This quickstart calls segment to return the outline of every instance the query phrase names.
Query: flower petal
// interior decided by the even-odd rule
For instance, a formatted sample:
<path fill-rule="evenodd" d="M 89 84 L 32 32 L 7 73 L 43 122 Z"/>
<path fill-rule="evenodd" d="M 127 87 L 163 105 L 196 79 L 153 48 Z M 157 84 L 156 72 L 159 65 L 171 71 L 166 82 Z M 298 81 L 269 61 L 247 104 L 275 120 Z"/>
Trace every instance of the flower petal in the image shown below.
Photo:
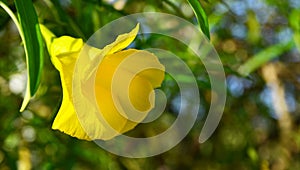
<path fill-rule="evenodd" d="M 108 54 L 107 52 L 106 55 L 112 54 L 121 50 L 125 48 L 131 44 L 131 43 L 135 38 L 138 32 L 139 28 L 139 24 L 137 24 L 135 28 L 131 31 L 128 33 L 120 35 L 117 38 L 114 42 L 108 45 L 103 49 L 104 51 L 108 50 Z"/>
<path fill-rule="evenodd" d="M 82 40 L 83 39 L 77 39 L 67 36 L 64 36 L 54 39 L 50 49 L 51 60 L 53 64 L 59 71 L 64 67 L 67 65 L 71 65 L 75 65 L 76 62 L 78 57 L 78 54 L 82 48 L 84 44 Z M 74 66 L 73 66 L 72 70 L 74 70 Z"/>
<path fill-rule="evenodd" d="M 134 39 L 138 32 L 139 24 L 131 32 L 124 34 L 118 36 L 115 42 L 108 45 L 101 50 L 86 45 L 87 48 L 82 51 L 83 40 L 65 36 L 57 38 L 48 30 L 42 30 L 43 35 L 47 43 L 48 50 L 51 56 L 51 61 L 60 73 L 62 87 L 63 89 L 63 100 L 59 111 L 54 121 L 52 128 L 59 130 L 74 137 L 87 140 L 96 139 L 101 139 L 105 140 L 110 139 L 119 134 L 127 131 L 135 127 L 139 121 L 142 121 L 146 114 L 142 115 L 138 122 L 128 120 L 129 113 L 125 113 L 127 107 L 123 102 L 126 96 L 137 110 L 146 111 L 153 107 L 154 100 L 154 96 L 150 97 L 154 87 L 159 87 L 164 77 L 163 72 L 164 68 L 155 56 L 148 52 L 144 53 L 137 50 L 131 50 L 119 51 L 127 47 Z M 108 123 L 114 130 L 114 131 L 108 129 L 97 121 L 94 117 L 88 114 L 94 114 L 87 107 L 85 115 L 80 114 L 80 122 L 75 111 L 72 96 L 74 70 L 75 64 L 79 56 L 80 51 L 85 55 L 90 62 L 88 66 L 82 66 L 84 73 L 88 80 L 92 73 L 97 69 L 95 89 L 97 102 L 103 116 Z M 142 55 L 139 60 L 128 65 L 124 65 L 124 77 L 134 75 L 136 70 L 142 67 L 154 67 L 143 71 L 133 76 L 132 82 L 129 87 L 129 97 L 123 93 L 119 93 L 119 98 L 115 105 L 113 96 L 116 92 L 111 90 L 112 78 L 116 69 L 127 57 L 137 52 Z M 99 57 L 103 59 L 99 66 L 93 65 L 93 59 L 99 59 Z M 84 122 L 84 129 L 80 124 Z M 80 87 L 75 86 L 75 90 Z M 115 106 L 122 106 L 120 108 Z"/>
<path fill-rule="evenodd" d="M 112 113 L 101 110 L 108 124 L 115 130 L 120 133 L 123 133 L 133 128 L 146 117 L 147 113 L 154 107 L 154 97 L 153 88 L 160 86 L 164 77 L 164 67 L 161 65 L 156 56 L 146 51 L 129 49 L 106 56 L 100 64 L 96 76 L 96 88 L 95 90 L 98 104 L 100 109 L 105 107 L 106 104 L 114 108 Z M 118 134 L 107 131 L 107 133 L 116 135 Z"/>

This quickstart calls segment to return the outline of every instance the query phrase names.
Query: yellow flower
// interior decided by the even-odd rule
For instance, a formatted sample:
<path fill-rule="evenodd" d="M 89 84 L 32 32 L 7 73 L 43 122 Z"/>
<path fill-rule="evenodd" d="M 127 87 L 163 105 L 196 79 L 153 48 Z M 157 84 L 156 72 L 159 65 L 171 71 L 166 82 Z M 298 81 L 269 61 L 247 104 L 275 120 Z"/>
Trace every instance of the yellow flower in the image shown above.
<path fill-rule="evenodd" d="M 122 133 L 124 133 L 132 129 L 145 118 L 147 114 L 154 106 L 154 100 L 153 89 L 160 86 L 164 78 L 164 67 L 159 61 L 155 55 L 147 51 L 131 49 L 124 50 L 135 38 L 138 32 L 139 24 L 130 32 L 125 34 L 119 35 L 115 41 L 102 49 L 97 49 L 89 46 L 89 52 L 84 53 L 88 58 L 104 56 L 99 65 L 94 69 L 97 69 L 94 86 L 96 99 L 101 115 L 113 131 L 100 123 L 91 123 L 95 121 L 89 110 L 86 111 L 80 122 L 76 113 L 73 101 L 72 85 L 75 65 L 80 53 L 85 44 L 81 39 L 76 39 L 68 36 L 64 36 L 57 38 L 45 26 L 41 25 L 41 31 L 46 42 L 48 51 L 51 57 L 51 60 L 56 69 L 60 72 L 61 81 L 63 92 L 63 98 L 61 106 L 51 128 L 59 130 L 67 134 L 80 139 L 91 140 L 97 139 L 108 140 Z M 86 123 L 84 126 L 81 125 L 82 121 Z M 131 81 L 128 85 L 128 76 Z M 145 68 L 142 72 L 140 68 Z M 135 62 L 130 61 L 134 58 Z M 85 130 L 89 131 L 87 134 Z"/>

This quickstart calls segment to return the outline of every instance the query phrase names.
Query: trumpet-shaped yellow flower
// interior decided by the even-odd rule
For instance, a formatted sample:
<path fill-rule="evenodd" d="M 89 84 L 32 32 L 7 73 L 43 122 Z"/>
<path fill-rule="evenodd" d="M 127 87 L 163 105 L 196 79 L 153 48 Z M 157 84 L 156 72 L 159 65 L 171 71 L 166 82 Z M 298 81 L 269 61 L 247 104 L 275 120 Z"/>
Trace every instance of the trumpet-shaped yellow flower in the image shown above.
<path fill-rule="evenodd" d="M 85 44 L 81 39 L 76 39 L 68 36 L 64 36 L 57 38 L 45 27 L 41 24 L 41 31 L 46 42 L 48 51 L 50 55 L 52 63 L 60 73 L 61 82 L 63 91 L 63 98 L 61 106 L 51 128 L 59 130 L 67 134 L 80 139 L 91 140 L 98 139 L 107 140 L 132 129 L 145 118 L 147 114 L 154 106 L 154 96 L 153 89 L 160 86 L 164 78 L 164 67 L 159 61 L 155 55 L 146 51 L 132 49 L 124 50 L 135 38 L 138 32 L 138 25 L 130 32 L 125 34 L 119 35 L 115 41 L 102 49 L 98 49 L 91 47 L 88 53 L 84 53 L 85 57 L 103 57 L 99 65 L 94 68 L 96 72 L 94 88 L 96 101 L 101 114 L 105 121 L 113 130 L 110 129 L 100 123 L 92 123 L 94 118 L 88 110 L 85 111 L 84 115 L 79 118 L 85 120 L 79 120 L 75 110 L 72 90 L 75 65 L 81 51 Z M 83 127 L 81 122 L 87 123 Z M 85 73 L 87 77 L 90 73 Z M 85 130 L 89 130 L 88 134 Z"/>

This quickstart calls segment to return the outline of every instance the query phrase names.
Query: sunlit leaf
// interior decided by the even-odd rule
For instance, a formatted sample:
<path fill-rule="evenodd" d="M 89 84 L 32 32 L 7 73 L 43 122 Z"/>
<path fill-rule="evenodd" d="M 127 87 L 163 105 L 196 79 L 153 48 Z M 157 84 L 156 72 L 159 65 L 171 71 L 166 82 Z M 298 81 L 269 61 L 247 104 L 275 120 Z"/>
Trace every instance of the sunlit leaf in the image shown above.
<path fill-rule="evenodd" d="M 31 0 L 15 0 L 15 4 L 17 9 L 19 21 L 21 26 L 20 34 L 23 34 L 22 39 L 24 45 L 26 56 L 27 68 L 28 74 L 28 78 L 25 96 L 21 107 L 20 112 L 24 110 L 30 99 L 36 92 L 38 88 L 40 83 L 40 79 L 43 65 L 43 55 L 44 57 L 42 35 L 41 35 L 37 17 L 33 4 Z"/>
<path fill-rule="evenodd" d="M 293 10 L 290 14 L 289 19 L 289 23 L 292 28 L 296 30 L 300 30 L 300 15 L 299 17 L 300 13 L 300 10 Z"/>
<path fill-rule="evenodd" d="M 300 52 L 300 10 L 293 10 L 290 15 L 289 18 L 289 23 L 294 32 L 293 37 L 295 44 L 299 52 Z"/>
<path fill-rule="evenodd" d="M 256 17 L 255 13 L 253 11 L 249 11 L 247 14 L 247 19 L 248 17 L 247 21 L 248 31 L 249 29 L 247 36 L 248 34 L 247 39 L 248 39 L 250 43 L 254 44 L 258 42 L 260 40 L 261 36 L 260 24 Z"/>
<path fill-rule="evenodd" d="M 205 35 L 206 35 L 209 40 L 210 38 L 209 25 L 207 16 L 199 1 L 200 0 L 188 0 L 189 3 L 192 8 L 199 23 L 200 28 Z"/>
<path fill-rule="evenodd" d="M 295 32 L 297 33 L 294 33 L 293 38 L 296 46 L 299 52 L 300 52 L 300 33 L 299 32 Z"/>
<path fill-rule="evenodd" d="M 245 63 L 239 67 L 238 72 L 240 74 L 244 76 L 248 76 L 250 73 L 254 71 L 261 66 L 272 59 L 277 57 L 289 50 L 294 46 L 293 41 L 288 41 L 290 42 L 281 43 L 271 46 L 258 53 L 252 57 Z"/>

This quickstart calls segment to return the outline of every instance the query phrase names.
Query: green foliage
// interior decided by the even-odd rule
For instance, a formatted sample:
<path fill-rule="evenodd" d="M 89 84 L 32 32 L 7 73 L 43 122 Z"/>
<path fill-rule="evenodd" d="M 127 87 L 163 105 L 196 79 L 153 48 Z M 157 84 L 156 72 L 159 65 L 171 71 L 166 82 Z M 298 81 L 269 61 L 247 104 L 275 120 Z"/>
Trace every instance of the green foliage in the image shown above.
<path fill-rule="evenodd" d="M 200 3 L 198 0 L 188 0 L 189 3 L 193 9 L 194 12 L 196 17 L 197 17 L 197 19 L 199 23 L 199 25 L 202 31 L 207 37 L 209 39 L 210 39 L 210 35 L 208 19 L 205 12 Z"/>
<path fill-rule="evenodd" d="M 293 30 L 294 33 L 293 38 L 297 48 L 300 53 L 300 9 L 294 9 L 291 13 L 289 17 L 289 21 L 290 25 Z"/>
<path fill-rule="evenodd" d="M 1 2 L 1 6 L 8 12 L 14 21 L 17 26 L 22 39 L 24 44 L 28 74 L 28 78 L 26 90 L 24 99 L 20 111 L 24 110 L 30 99 L 36 92 L 38 88 L 40 83 L 40 79 L 43 66 L 43 59 L 44 55 L 43 46 L 43 42 L 39 27 L 38 20 L 31 0 L 16 0 L 15 2 L 18 14 L 19 20 L 18 22 L 14 15 L 5 4 Z"/>
<path fill-rule="evenodd" d="M 32 96 L 34 95 L 38 88 L 40 83 L 40 79 L 41 73 L 43 66 L 43 58 L 44 54 L 43 47 L 43 42 L 36 13 L 31 0 L 15 0 L 15 4 L 17 9 L 19 21 L 21 26 L 24 37 L 23 41 L 25 49 L 27 59 L 28 69 L 28 74 L 30 94 Z"/>
<path fill-rule="evenodd" d="M 300 40 L 300 6 L 297 0 L 282 1 L 274 0 L 230 0 L 222 1 L 210 0 L 196 1 L 188 0 L 127 0 L 124 5 L 118 4 L 119 0 L 115 1 L 103 0 L 72 0 L 68 1 L 54 0 L 37 0 L 33 1 L 27 0 L 9 0 L 4 3 L 16 14 L 20 14 L 18 21 L 26 39 L 21 41 L 19 34 L 6 11 L 0 9 L 0 169 L 17 169 L 18 163 L 26 161 L 21 159 L 20 151 L 25 148 L 29 151 L 31 169 L 38 169 L 142 169 L 189 169 L 193 170 L 204 169 L 222 170 L 241 169 L 300 169 L 300 107 L 299 62 Z M 53 120 L 61 102 L 62 93 L 59 74 L 53 67 L 48 56 L 44 56 L 44 67 L 41 73 L 42 54 L 38 28 L 35 26 L 37 19 L 57 35 L 69 35 L 86 39 L 104 25 L 120 17 L 130 14 L 144 11 L 161 12 L 173 14 L 183 18 L 192 23 L 198 22 L 201 29 L 205 35 L 209 36 L 224 65 L 227 79 L 228 91 L 227 101 L 222 119 L 216 131 L 210 139 L 203 144 L 199 144 L 198 138 L 210 105 L 211 95 L 216 95 L 211 90 L 209 77 L 203 64 L 186 46 L 171 38 L 155 35 L 139 36 L 133 46 L 138 49 L 149 48 L 158 48 L 168 50 L 180 57 L 191 69 L 196 78 L 201 98 L 200 108 L 198 118 L 192 130 L 184 140 L 174 148 L 167 152 L 153 157 L 140 159 L 129 159 L 109 153 L 92 142 L 81 141 L 56 131 L 50 130 Z M 153 122 L 139 125 L 135 130 L 127 134 L 134 136 L 153 136 L 169 128 L 178 115 L 179 88 L 171 76 L 167 75 L 162 87 L 168 99 L 167 108 L 160 118 Z M 35 97 L 21 114 L 19 110 L 23 100 L 22 85 L 26 84 L 26 64 L 23 45 L 32 46 L 27 48 L 36 51 L 27 57 L 30 76 L 29 80 L 33 82 L 29 89 L 36 91 Z M 262 74 L 267 64 L 273 64 L 275 68 L 279 87 L 284 93 L 285 102 L 274 104 L 279 95 L 273 92 L 274 84 L 267 82 L 266 76 Z M 276 108 L 286 102 L 286 112 L 290 121 L 282 118 L 277 114 Z M 189 83 L 189 78 L 179 76 L 180 81 Z M 41 82 L 38 89 L 39 76 Z M 286 125 L 291 125 L 286 130 Z"/>
<path fill-rule="evenodd" d="M 274 45 L 267 48 L 261 51 L 257 54 L 251 57 L 246 63 L 242 64 L 238 70 L 239 73 L 244 76 L 248 76 L 251 73 L 265 64 L 269 61 L 277 57 L 290 50 L 293 46 L 293 41 L 288 41 L 290 42 L 285 42 Z"/>

